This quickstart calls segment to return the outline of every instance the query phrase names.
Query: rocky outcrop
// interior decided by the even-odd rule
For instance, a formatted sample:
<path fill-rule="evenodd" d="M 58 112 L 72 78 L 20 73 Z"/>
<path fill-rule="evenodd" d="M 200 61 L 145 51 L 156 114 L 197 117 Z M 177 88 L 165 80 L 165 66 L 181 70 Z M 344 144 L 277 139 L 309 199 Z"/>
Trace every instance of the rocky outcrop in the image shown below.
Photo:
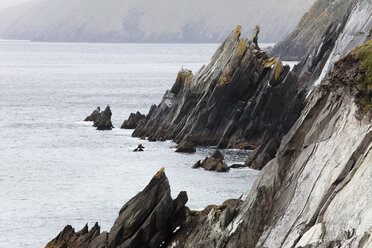
<path fill-rule="evenodd" d="M 192 168 L 196 169 L 199 168 L 204 168 L 204 169 L 209 171 L 224 172 L 228 172 L 230 169 L 226 164 L 224 161 L 224 157 L 219 150 L 217 150 L 209 157 L 205 158 L 202 162 L 200 161 L 197 162 Z"/>
<path fill-rule="evenodd" d="M 331 23 L 339 22 L 347 12 L 348 7 L 350 3 L 356 1 L 342 0 L 337 1 L 331 0 L 317 0 L 310 9 L 303 17 L 295 29 L 282 41 L 276 44 L 270 53 L 273 56 L 279 57 L 284 60 L 295 60 L 300 61 L 305 54 L 314 46 L 318 44 L 323 34 L 327 29 Z"/>
<path fill-rule="evenodd" d="M 100 111 L 100 107 L 96 107 L 98 108 L 92 112 L 91 115 L 87 116 L 84 121 L 90 121 L 94 122 L 97 121 L 101 113 Z"/>
<path fill-rule="evenodd" d="M 107 106 L 104 111 L 101 112 L 97 120 L 95 121 L 93 126 L 97 128 L 97 130 L 113 130 L 111 129 L 115 127 L 112 124 L 111 119 L 112 113 L 110 107 L 111 106 Z"/>
<path fill-rule="evenodd" d="M 181 192 L 175 200 L 171 198 L 169 182 L 162 168 L 153 178 L 145 189 L 133 198 L 121 208 L 119 215 L 109 233 L 104 232 L 100 234 L 100 229 L 97 223 L 89 232 L 87 226 L 77 234 L 71 226 L 66 226 L 64 230 L 53 240 L 45 248 L 59 248 L 66 247 L 73 248 L 77 247 L 82 248 L 86 247 L 93 248 L 134 247 L 158 247 L 166 241 L 173 233 L 173 231 L 183 223 L 186 217 L 186 210 L 185 205 L 188 199 L 186 192 Z"/>
<path fill-rule="evenodd" d="M 360 116 L 358 95 L 361 91 L 358 87 L 362 60 L 358 58 L 358 48 L 336 63 L 334 69 L 326 80 L 311 93 L 308 103 L 301 116 L 283 139 L 276 157 L 267 164 L 260 173 L 250 193 L 236 215 L 224 229 L 218 221 L 209 221 L 207 225 L 201 224 L 192 227 L 192 234 L 181 233 L 172 238 L 172 242 L 168 247 L 296 247 L 370 247 L 372 243 L 372 215 L 370 211 L 372 204 L 372 194 L 369 189 L 372 185 L 372 124 L 368 115 Z"/>
<path fill-rule="evenodd" d="M 60 234 L 46 245 L 46 248 L 88 248 L 92 240 L 96 238 L 100 235 L 100 228 L 97 222 L 89 232 L 88 225 L 87 225 L 80 231 L 79 232 L 75 232 L 75 230 L 69 225 L 66 226 Z"/>
<path fill-rule="evenodd" d="M 182 142 L 181 144 L 177 145 L 176 150 L 175 152 L 182 153 L 194 153 L 196 152 L 196 148 L 194 144 L 190 142 Z"/>
<path fill-rule="evenodd" d="M 145 148 L 142 144 L 140 144 L 137 146 L 138 147 L 134 149 L 134 152 L 143 152 Z"/>
<path fill-rule="evenodd" d="M 189 70 L 181 70 L 172 89 L 166 92 L 159 106 L 152 106 L 145 120 L 134 131 L 133 136 L 142 138 L 146 137 L 150 140 L 156 140 L 173 139 L 176 143 L 191 142 L 196 145 L 216 145 L 220 148 L 231 148 L 252 149 L 256 150 L 249 161 L 249 165 L 255 168 L 261 168 L 274 156 L 282 138 L 299 116 L 303 107 L 304 93 L 297 86 L 297 76 L 292 72 L 277 59 L 268 57 L 265 52 L 260 49 L 257 43 L 259 27 L 253 32 L 251 37 L 247 39 L 240 39 L 240 26 L 238 26 L 218 49 L 214 55 L 209 65 L 203 67 L 194 75 Z"/>
<path fill-rule="evenodd" d="M 138 125 L 138 124 L 146 119 L 146 116 L 137 111 L 136 113 L 131 113 L 128 119 L 124 121 L 121 127 L 123 129 L 135 129 Z"/>

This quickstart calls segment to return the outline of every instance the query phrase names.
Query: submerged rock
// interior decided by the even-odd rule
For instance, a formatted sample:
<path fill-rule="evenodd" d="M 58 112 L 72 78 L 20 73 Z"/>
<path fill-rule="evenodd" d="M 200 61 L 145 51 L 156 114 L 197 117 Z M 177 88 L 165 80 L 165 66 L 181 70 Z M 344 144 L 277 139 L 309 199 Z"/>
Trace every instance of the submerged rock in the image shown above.
<path fill-rule="evenodd" d="M 105 233 L 100 234 L 97 223 L 89 233 L 87 225 L 82 231 L 76 233 L 71 226 L 67 226 L 55 239 L 48 243 L 46 248 L 65 247 L 79 248 L 83 247 L 97 247 L 104 248 L 119 247 L 123 248 L 142 247 L 158 247 L 172 235 L 174 230 L 183 223 L 186 217 L 186 209 L 185 205 L 188 199 L 186 192 L 181 192 L 175 200 L 171 198 L 169 182 L 162 168 L 153 178 L 145 189 L 133 198 L 121 208 L 119 215 L 109 233 Z"/>
<path fill-rule="evenodd" d="M 87 116 L 84 121 L 91 121 L 95 122 L 99 117 L 101 113 L 100 111 L 100 107 L 96 107 L 98 108 L 92 112 L 91 115 Z"/>
<path fill-rule="evenodd" d="M 198 168 L 204 168 L 204 169 L 209 171 L 224 172 L 228 172 L 230 169 L 223 160 L 224 160 L 224 156 L 221 154 L 219 150 L 216 150 L 211 156 L 204 159 L 203 162 L 199 161 L 191 168 L 197 169 Z"/>
<path fill-rule="evenodd" d="M 228 167 L 231 169 L 238 169 L 244 168 L 248 167 L 244 164 L 234 164 Z"/>
<path fill-rule="evenodd" d="M 196 152 L 196 148 L 194 144 L 191 142 L 182 142 L 182 143 L 178 145 L 176 151 L 174 152 L 183 153 L 194 153 Z"/>
<path fill-rule="evenodd" d="M 109 105 L 107 105 L 106 109 L 102 112 L 101 113 L 97 120 L 95 121 L 93 126 L 97 128 L 97 130 L 113 130 L 111 129 L 115 127 L 112 124 L 111 119 L 112 113 Z"/>
<path fill-rule="evenodd" d="M 138 124 L 146 119 L 146 116 L 137 111 L 134 115 L 134 113 L 131 113 L 128 119 L 129 120 L 125 120 L 121 127 L 123 129 L 135 129 L 138 125 Z"/>

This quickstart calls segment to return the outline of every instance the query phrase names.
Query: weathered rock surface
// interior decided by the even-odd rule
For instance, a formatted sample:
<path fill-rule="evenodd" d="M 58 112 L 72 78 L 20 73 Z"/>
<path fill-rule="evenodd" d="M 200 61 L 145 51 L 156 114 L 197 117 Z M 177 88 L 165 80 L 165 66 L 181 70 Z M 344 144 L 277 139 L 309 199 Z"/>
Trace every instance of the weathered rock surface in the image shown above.
<path fill-rule="evenodd" d="M 67 225 L 59 235 L 53 240 L 49 242 L 46 246 L 48 248 L 87 248 L 92 240 L 96 238 L 100 235 L 100 228 L 98 224 L 97 222 L 89 232 L 87 224 L 81 231 L 77 232 L 69 225 Z"/>
<path fill-rule="evenodd" d="M 153 178 L 145 189 L 123 206 L 119 213 L 119 215 L 109 233 L 104 232 L 100 235 L 100 229 L 97 223 L 89 232 L 87 226 L 77 234 L 71 226 L 67 226 L 55 239 L 48 243 L 47 248 L 61 248 L 69 247 L 73 248 L 77 247 L 102 248 L 108 248 L 119 247 L 123 248 L 142 247 L 158 247 L 170 237 L 175 229 L 183 223 L 186 217 L 186 210 L 185 205 L 188 199 L 186 192 L 181 192 L 175 200 L 171 198 L 169 182 L 162 168 Z"/>
<path fill-rule="evenodd" d="M 100 111 L 100 107 L 96 107 L 98 108 L 92 112 L 91 115 L 87 116 L 84 121 L 90 121 L 95 122 L 99 117 L 101 113 Z"/>
<path fill-rule="evenodd" d="M 190 142 L 182 142 L 181 144 L 177 145 L 177 148 L 175 152 L 182 153 L 194 153 L 196 152 L 196 148 L 194 144 Z"/>
<path fill-rule="evenodd" d="M 95 121 L 93 126 L 97 128 L 97 130 L 113 130 L 111 129 L 115 127 L 112 124 L 111 119 L 112 113 L 110 107 L 111 106 L 107 106 L 104 111 L 102 111 L 100 115 L 96 121 Z"/>
<path fill-rule="evenodd" d="M 270 53 L 273 56 L 279 57 L 283 60 L 293 60 L 300 61 L 305 54 L 314 46 L 318 44 L 323 34 L 327 29 L 331 23 L 340 21 L 343 17 L 347 10 L 349 3 L 355 0 L 340 0 L 336 1 L 332 0 L 317 0 L 310 9 L 303 17 L 295 29 L 282 41 L 277 43 Z"/>
<path fill-rule="evenodd" d="M 136 113 L 131 113 L 128 119 L 124 121 L 121 127 L 123 129 L 135 129 L 138 125 L 138 124 L 146 119 L 146 116 L 137 111 Z"/>
<path fill-rule="evenodd" d="M 358 83 L 360 62 L 353 52 L 338 62 L 328 78 L 309 96 L 309 101 L 301 116 L 283 139 L 276 157 L 263 168 L 247 198 L 234 217 L 225 228 L 221 228 L 221 223 L 210 218 L 208 224 L 202 223 L 192 225 L 192 232 L 187 226 L 172 238 L 172 242 L 168 247 L 273 247 L 370 247 L 372 243 L 372 190 L 372 125 L 369 116 L 358 118 Z"/>
<path fill-rule="evenodd" d="M 259 30 L 258 26 L 249 39 L 240 39 L 240 26 L 238 26 L 217 50 L 208 66 L 204 66 L 194 75 L 189 70 L 181 70 L 172 89 L 166 92 L 159 106 L 152 106 L 145 121 L 138 125 L 132 136 L 146 138 L 153 140 L 173 139 L 176 143 L 191 142 L 197 145 L 216 145 L 220 148 L 227 148 L 256 149 L 255 155 L 250 158 L 249 165 L 256 168 L 262 168 L 275 154 L 282 136 L 289 130 L 300 114 L 303 107 L 304 92 L 298 89 L 296 75 L 292 72 L 277 59 L 270 58 L 258 47 L 257 42 Z"/>
<path fill-rule="evenodd" d="M 199 168 L 204 168 L 204 169 L 209 171 L 224 172 L 228 172 L 230 169 L 226 164 L 224 161 L 224 157 L 219 150 L 217 150 L 209 157 L 205 158 L 202 162 L 200 161 L 197 162 L 192 168 L 196 169 Z"/>

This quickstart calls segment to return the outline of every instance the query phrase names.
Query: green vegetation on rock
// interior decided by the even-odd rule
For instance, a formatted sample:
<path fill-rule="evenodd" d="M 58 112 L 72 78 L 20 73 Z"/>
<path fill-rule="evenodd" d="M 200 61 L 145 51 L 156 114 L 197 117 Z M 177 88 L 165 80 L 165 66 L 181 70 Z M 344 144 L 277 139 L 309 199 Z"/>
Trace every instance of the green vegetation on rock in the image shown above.
<path fill-rule="evenodd" d="M 368 111 L 372 109 L 372 40 L 359 47 L 355 50 L 356 57 L 361 60 L 361 64 L 359 70 L 359 83 L 360 81 L 359 89 L 361 96 L 361 102 L 363 106 L 364 111 Z"/>

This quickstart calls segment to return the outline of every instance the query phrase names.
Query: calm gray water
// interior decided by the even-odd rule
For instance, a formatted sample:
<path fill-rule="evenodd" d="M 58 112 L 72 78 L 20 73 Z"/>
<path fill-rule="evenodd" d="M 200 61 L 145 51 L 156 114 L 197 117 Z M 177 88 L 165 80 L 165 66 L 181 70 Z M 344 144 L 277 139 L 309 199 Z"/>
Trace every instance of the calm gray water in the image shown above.
<path fill-rule="evenodd" d="M 164 92 L 171 87 L 181 66 L 196 71 L 202 65 L 208 62 L 216 48 L 217 44 L 86 44 L 36 43 L 5 41 L 0 43 L 0 228 L 0 247 L 42 247 L 59 233 L 67 223 L 79 230 L 87 223 L 99 222 L 103 230 L 109 230 L 123 204 L 145 187 L 152 177 L 161 167 L 165 166 L 174 197 L 182 190 L 187 190 L 189 198 L 188 207 L 199 210 L 210 204 L 219 204 L 229 198 L 237 198 L 243 194 L 247 194 L 258 172 L 248 169 L 236 170 L 223 174 L 190 169 L 192 165 L 212 152 L 212 148 L 204 148 L 192 155 L 177 154 L 170 148 L 173 144 L 169 142 L 149 143 L 131 137 L 131 130 L 96 131 L 90 124 L 81 121 L 98 106 L 110 105 L 113 112 L 113 123 L 117 127 L 135 110 L 147 113 L 152 103 L 159 103 Z M 244 162 L 247 151 L 225 151 L 227 163 Z M 144 153 L 131 152 L 140 142 L 147 148 Z"/>

